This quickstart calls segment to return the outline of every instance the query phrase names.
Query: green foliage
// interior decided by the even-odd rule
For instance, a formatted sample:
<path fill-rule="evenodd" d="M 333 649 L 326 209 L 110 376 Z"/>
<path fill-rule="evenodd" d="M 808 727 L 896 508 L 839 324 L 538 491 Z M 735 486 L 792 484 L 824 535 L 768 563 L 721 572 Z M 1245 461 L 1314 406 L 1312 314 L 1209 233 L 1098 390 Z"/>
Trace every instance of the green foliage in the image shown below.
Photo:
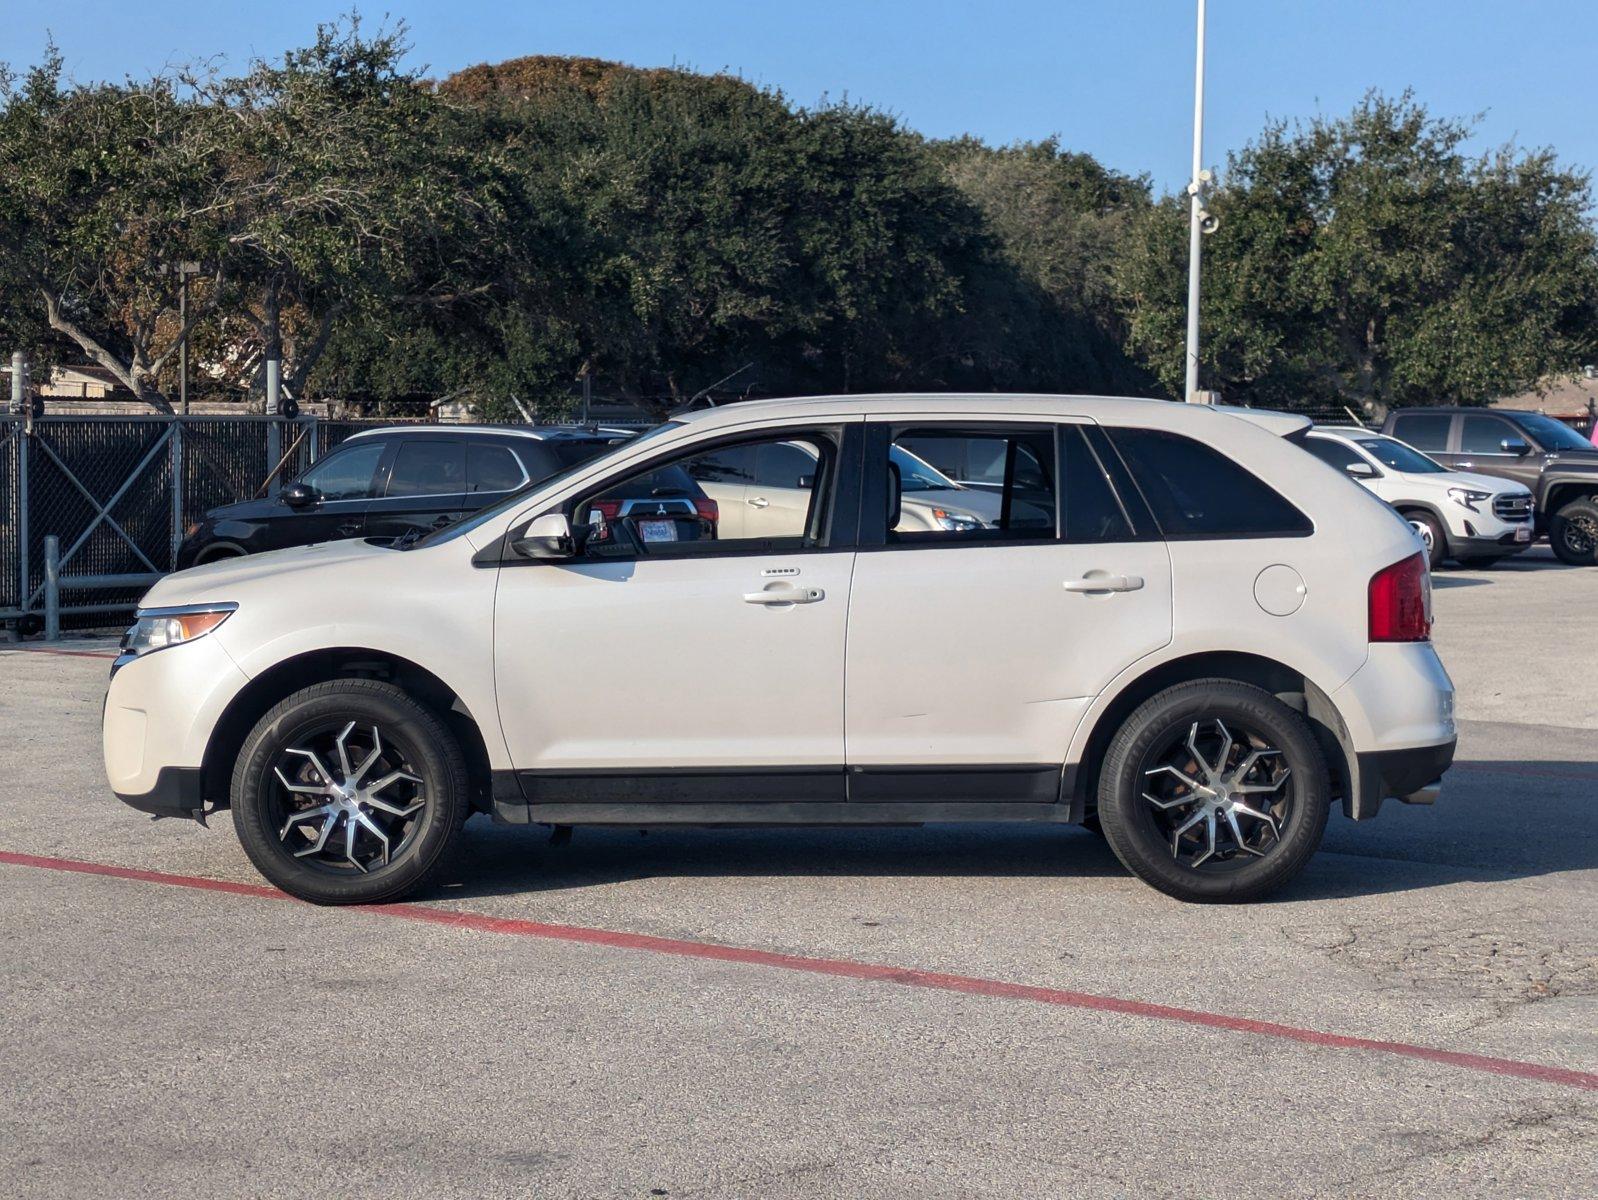
<path fill-rule="evenodd" d="M 1532 386 L 1548 373 L 1572 368 L 1598 349 L 1598 243 L 1586 218 L 1592 202 L 1586 175 L 1561 169 L 1551 152 L 1502 150 L 1477 159 L 1462 152 L 1471 125 L 1433 117 L 1408 94 L 1394 100 L 1371 94 L 1346 118 L 1317 120 L 1307 126 L 1270 125 L 1258 141 L 1232 157 L 1224 177 L 1207 202 L 1221 229 L 1205 240 L 1202 346 L 1203 381 L 1232 400 L 1265 406 L 1478 403 Z M 1182 387 L 1186 276 L 1186 202 L 1170 197 L 1138 220 L 1118 268 L 1118 285 L 1130 314 L 1130 344 L 1174 395 Z"/>

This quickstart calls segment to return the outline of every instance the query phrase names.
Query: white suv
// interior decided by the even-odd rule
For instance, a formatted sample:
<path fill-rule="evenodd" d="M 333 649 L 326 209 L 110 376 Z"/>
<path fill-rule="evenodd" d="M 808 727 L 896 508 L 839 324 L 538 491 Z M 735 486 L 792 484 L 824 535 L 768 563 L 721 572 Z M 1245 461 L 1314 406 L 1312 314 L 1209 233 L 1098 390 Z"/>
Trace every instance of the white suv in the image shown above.
<path fill-rule="evenodd" d="M 1252 899 L 1294 876 L 1316 849 L 1334 799 L 1355 819 L 1374 817 L 1384 797 L 1429 804 L 1454 751 L 1453 688 L 1429 641 L 1429 573 L 1410 529 L 1385 505 L 1302 452 L 1303 419 L 1149 401 L 1038 396 L 880 396 L 753 402 L 692 414 L 408 546 L 351 541 L 267 553 L 171 575 L 148 593 L 114 670 L 104 714 L 104 760 L 116 794 L 149 813 L 194 816 L 227 804 L 251 861 L 282 889 L 317 902 L 392 901 L 431 877 L 471 812 L 512 823 L 662 825 L 1028 821 L 1097 823 L 1127 868 L 1159 889 L 1190 901 Z M 622 511 L 614 496 L 637 497 L 642 481 L 681 479 L 732 447 L 805 446 L 804 501 L 754 536 L 720 537 L 716 520 L 663 494 Z M 992 514 L 948 527 L 905 521 L 903 444 L 922 461 L 999 461 Z"/>
<path fill-rule="evenodd" d="M 1526 486 L 1496 477 L 1450 470 L 1403 442 L 1377 432 L 1353 427 L 1318 427 L 1308 434 L 1303 446 L 1318 458 L 1353 477 L 1405 517 L 1422 541 L 1432 568 L 1451 558 L 1461 565 L 1484 566 L 1527 549 L 1533 540 L 1535 500 Z"/>

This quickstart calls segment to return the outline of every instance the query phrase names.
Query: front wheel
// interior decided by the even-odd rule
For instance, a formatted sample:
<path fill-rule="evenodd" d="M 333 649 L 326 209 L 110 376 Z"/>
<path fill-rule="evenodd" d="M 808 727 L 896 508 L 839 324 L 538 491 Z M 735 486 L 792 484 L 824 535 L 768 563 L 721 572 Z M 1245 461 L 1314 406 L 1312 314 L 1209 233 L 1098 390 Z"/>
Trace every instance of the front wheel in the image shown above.
<path fill-rule="evenodd" d="M 1571 565 L 1593 565 L 1598 562 L 1598 499 L 1586 498 L 1570 502 L 1559 509 L 1550 520 L 1549 537 L 1551 548 L 1560 560 Z"/>
<path fill-rule="evenodd" d="M 1417 510 L 1403 514 L 1407 522 L 1421 540 L 1427 559 L 1428 567 L 1435 571 L 1448 556 L 1447 536 L 1440 522 L 1428 512 Z"/>
<path fill-rule="evenodd" d="M 1128 869 L 1155 888 L 1186 902 L 1237 902 L 1255 899 L 1283 885 L 1300 871 L 1319 846 L 1329 811 L 1329 776 L 1324 756 L 1305 720 L 1266 691 L 1233 680 L 1207 679 L 1174 686 L 1145 702 L 1127 720 L 1110 744 L 1100 776 L 1098 812 L 1111 848 Z"/>
<path fill-rule="evenodd" d="M 467 770 L 457 742 L 435 715 L 393 684 L 363 679 L 341 679 L 311 686 L 289 696 L 261 718 L 244 743 L 232 775 L 231 798 L 235 826 L 248 857 L 267 879 L 287 893 L 315 903 L 338 904 L 393 901 L 421 887 L 438 869 L 469 811 Z"/>

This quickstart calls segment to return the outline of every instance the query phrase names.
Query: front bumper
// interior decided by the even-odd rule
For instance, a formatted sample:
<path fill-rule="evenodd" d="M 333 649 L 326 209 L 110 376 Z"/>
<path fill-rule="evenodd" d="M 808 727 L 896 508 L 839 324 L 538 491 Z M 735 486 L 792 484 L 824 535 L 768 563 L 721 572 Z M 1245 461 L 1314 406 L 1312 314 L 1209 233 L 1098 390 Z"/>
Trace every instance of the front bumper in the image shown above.
<path fill-rule="evenodd" d="M 116 792 L 118 799 L 134 808 L 158 817 L 183 817 L 199 819 L 205 808 L 201 785 L 202 771 L 197 767 L 176 767 L 166 766 L 158 769 L 153 785 L 149 791 L 138 793 Z"/>

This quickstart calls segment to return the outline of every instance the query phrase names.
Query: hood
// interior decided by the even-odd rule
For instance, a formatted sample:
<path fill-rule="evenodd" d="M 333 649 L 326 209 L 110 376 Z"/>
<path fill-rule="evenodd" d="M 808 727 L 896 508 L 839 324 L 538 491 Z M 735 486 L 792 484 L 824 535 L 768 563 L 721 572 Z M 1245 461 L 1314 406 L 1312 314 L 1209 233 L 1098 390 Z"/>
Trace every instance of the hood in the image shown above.
<path fill-rule="evenodd" d="M 1561 450 L 1544 456 L 1542 471 L 1574 471 L 1598 473 L 1598 445 L 1592 451 L 1574 450 Z"/>
<path fill-rule="evenodd" d="M 302 546 L 221 560 L 170 574 L 153 586 L 139 602 L 143 608 L 239 600 L 241 592 L 267 586 L 277 589 L 306 573 L 355 566 L 362 560 L 369 560 L 397 552 L 357 539 Z"/>
<path fill-rule="evenodd" d="M 1424 484 L 1428 483 L 1442 487 L 1466 487 L 1487 492 L 1492 495 L 1531 492 L 1525 485 L 1500 477 L 1461 471 L 1451 471 L 1443 474 L 1433 473 L 1403 474 L 1404 479 Z"/>

